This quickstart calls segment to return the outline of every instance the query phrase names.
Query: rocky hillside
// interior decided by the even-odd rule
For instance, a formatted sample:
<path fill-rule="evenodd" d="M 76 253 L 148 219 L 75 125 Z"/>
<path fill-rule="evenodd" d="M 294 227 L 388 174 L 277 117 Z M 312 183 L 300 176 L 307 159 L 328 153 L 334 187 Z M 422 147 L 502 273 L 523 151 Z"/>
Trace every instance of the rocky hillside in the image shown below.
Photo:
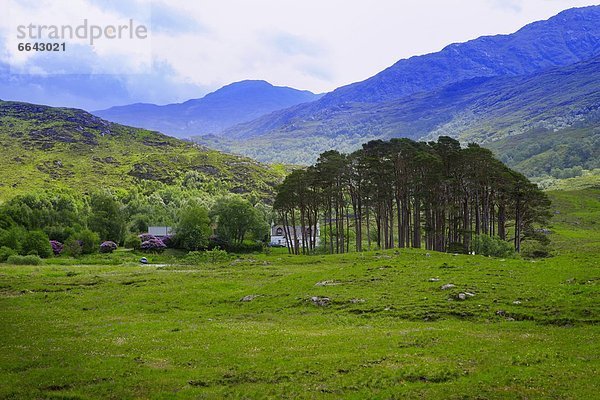
<path fill-rule="evenodd" d="M 124 188 L 147 181 L 155 181 L 173 185 L 185 174 L 195 170 L 194 176 L 208 186 L 217 184 L 233 192 L 244 193 L 253 191 L 262 196 L 268 196 L 281 176 L 268 167 L 243 157 L 229 155 L 154 132 L 111 123 L 81 110 L 49 107 L 24 103 L 0 101 L 0 148 L 3 155 L 0 159 L 0 166 L 3 172 L 0 182 L 0 199 L 22 192 L 39 189 L 65 187 L 85 191 L 100 187 Z"/>

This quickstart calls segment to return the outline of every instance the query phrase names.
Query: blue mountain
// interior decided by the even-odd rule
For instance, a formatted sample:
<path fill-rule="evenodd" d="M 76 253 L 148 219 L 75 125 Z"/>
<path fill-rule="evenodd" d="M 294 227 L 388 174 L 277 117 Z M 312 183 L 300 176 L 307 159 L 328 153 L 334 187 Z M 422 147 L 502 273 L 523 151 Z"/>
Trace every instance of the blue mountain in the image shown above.
<path fill-rule="evenodd" d="M 342 87 L 327 94 L 317 101 L 288 109 L 233 128 L 226 132 L 226 137 L 244 139 L 257 136 L 286 132 L 293 136 L 299 133 L 310 133 L 319 135 L 324 132 L 334 137 L 337 129 L 327 123 L 339 114 L 347 114 L 347 108 L 391 101 L 409 97 L 414 94 L 433 91 L 449 85 L 474 78 L 531 75 L 556 67 L 566 66 L 590 59 L 600 54 L 600 5 L 567 10 L 548 20 L 531 23 L 513 34 L 481 37 L 465 43 L 449 45 L 440 52 L 402 60 L 367 80 Z M 363 113 L 364 119 L 372 119 L 371 113 Z M 339 133 L 347 133 L 348 126 Z"/>
<path fill-rule="evenodd" d="M 522 171 L 540 175 L 554 168 L 566 168 L 578 165 L 594 169 L 600 166 L 595 160 L 600 153 L 597 141 L 600 100 L 600 5 L 567 10 L 548 20 L 533 23 L 512 34 L 483 37 L 465 43 L 449 45 L 440 52 L 402 60 L 367 80 L 339 88 L 314 102 L 294 106 L 227 129 L 222 136 L 197 139 L 200 143 L 217 148 L 250 156 L 268 162 L 313 163 L 321 152 L 334 148 L 343 151 L 353 151 L 369 140 L 407 137 L 419 140 L 428 140 L 440 135 L 450 135 L 465 141 L 475 141 L 498 151 L 498 155 L 508 162 L 523 166 Z M 528 150 L 514 157 L 516 152 L 511 143 L 527 146 Z M 542 146 L 536 146 L 544 135 L 549 138 Z M 535 165 L 525 162 L 532 157 L 538 157 Z M 580 150 L 582 143 L 589 143 L 589 150 Z M 548 156 L 560 153 L 560 157 Z"/>
<path fill-rule="evenodd" d="M 303 91 L 285 87 L 274 86 L 265 81 L 257 80 L 247 80 L 228 85 L 199 99 L 193 99 L 182 103 L 172 104 L 162 106 L 142 103 L 115 107 L 93 112 L 97 116 L 117 123 L 159 131 L 177 137 L 189 137 L 193 135 L 201 135 L 218 133 L 237 124 L 255 119 L 271 112 L 300 104 L 317 100 L 320 96 L 308 91 Z"/>

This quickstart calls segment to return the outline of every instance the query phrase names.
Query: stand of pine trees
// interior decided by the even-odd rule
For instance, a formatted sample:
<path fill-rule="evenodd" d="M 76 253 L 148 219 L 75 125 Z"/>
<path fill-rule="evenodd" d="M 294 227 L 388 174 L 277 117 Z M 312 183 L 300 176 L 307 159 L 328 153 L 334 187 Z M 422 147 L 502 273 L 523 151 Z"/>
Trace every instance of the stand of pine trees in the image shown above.
<path fill-rule="evenodd" d="M 316 223 L 320 223 L 322 245 L 330 253 L 344 253 L 351 250 L 362 251 L 364 247 L 386 249 L 397 247 L 425 248 L 436 251 L 469 252 L 474 235 L 489 235 L 512 241 L 518 253 L 523 239 L 534 234 L 534 223 L 544 224 L 549 217 L 550 203 L 545 194 L 521 174 L 511 170 L 493 156 L 492 152 L 475 144 L 462 148 L 459 142 L 449 137 L 440 137 L 437 142 L 422 143 L 406 139 L 378 140 L 364 144 L 362 149 L 348 155 L 333 150 L 321 154 L 316 164 L 304 170 L 296 170 L 288 176 L 278 190 L 274 206 L 281 222 L 287 230 L 289 252 L 296 254 L 307 254 L 316 251 Z"/>

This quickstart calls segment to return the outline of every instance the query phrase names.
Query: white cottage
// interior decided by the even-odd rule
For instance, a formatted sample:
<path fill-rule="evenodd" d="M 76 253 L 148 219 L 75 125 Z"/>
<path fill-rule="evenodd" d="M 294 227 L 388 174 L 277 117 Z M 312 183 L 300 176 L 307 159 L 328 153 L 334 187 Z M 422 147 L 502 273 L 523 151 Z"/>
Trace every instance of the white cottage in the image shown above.
<path fill-rule="evenodd" d="M 283 225 L 278 225 L 272 224 L 271 229 L 271 235 L 270 246 L 277 246 L 288 247 L 287 236 L 288 232 L 291 236 L 290 240 L 294 240 L 294 238 L 297 238 L 299 247 L 303 246 L 303 240 L 302 227 L 300 226 L 290 227 L 292 226 L 287 227 Z M 320 231 L 319 224 L 317 224 L 316 229 L 316 234 L 315 243 L 318 247 L 320 240 Z M 307 227 L 304 235 L 308 238 L 312 237 L 312 227 Z"/>
<path fill-rule="evenodd" d="M 163 236 L 168 236 L 172 234 L 172 228 L 167 226 L 149 226 L 148 229 L 148 233 L 151 235 L 160 237 Z"/>

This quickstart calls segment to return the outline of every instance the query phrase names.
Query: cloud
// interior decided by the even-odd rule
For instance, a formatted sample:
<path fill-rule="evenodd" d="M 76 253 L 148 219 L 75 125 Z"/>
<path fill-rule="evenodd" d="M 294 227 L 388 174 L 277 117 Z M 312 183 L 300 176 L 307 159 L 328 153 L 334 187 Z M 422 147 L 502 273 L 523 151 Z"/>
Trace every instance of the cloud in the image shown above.
<path fill-rule="evenodd" d="M 2 41 L 8 50 L 0 55 L 0 60 L 11 65 L 16 73 L 73 74 L 85 74 L 104 73 L 123 74 L 147 72 L 152 62 L 152 53 L 151 38 L 127 34 L 133 29 L 126 29 L 120 37 L 114 38 L 103 37 L 95 40 L 91 46 L 91 26 L 100 31 L 108 27 L 128 26 L 132 24 L 134 28 L 143 25 L 139 22 L 132 22 L 130 17 L 125 16 L 110 7 L 96 5 L 95 1 L 85 0 L 70 0 L 67 7 L 64 1 L 39 0 L 39 6 L 31 9 L 31 4 L 9 0 L 10 20 L 2 22 Z M 33 51 L 19 51 L 17 44 L 25 42 L 47 42 L 52 40 L 47 33 L 53 30 L 47 27 L 55 27 L 61 37 L 57 42 L 65 44 L 64 51 L 51 52 Z M 32 24 L 38 27 L 46 27 L 46 35 L 41 38 L 28 37 L 20 38 L 17 34 L 19 26 L 27 27 Z M 136 15 L 143 13 L 145 7 L 137 7 Z M 85 34 L 85 38 L 79 38 L 78 35 Z M 148 10 L 146 19 L 151 18 Z"/>
<path fill-rule="evenodd" d="M 334 77 L 334 72 L 325 65 L 320 65 L 316 63 L 311 64 L 307 64 L 299 68 L 309 76 L 323 81 L 331 81 Z"/>
<path fill-rule="evenodd" d="M 123 17 L 136 19 L 148 23 L 151 15 L 152 1 L 150 0 L 87 0 L 90 5 L 103 11 L 104 12 L 115 13 Z"/>
<path fill-rule="evenodd" d="M 0 66 L 12 65 L 12 74 L 5 71 L 0 84 L 0 98 L 11 98 L 96 109 L 129 102 L 147 102 L 166 103 L 195 98 L 229 83 L 246 79 L 264 79 L 274 84 L 321 92 L 368 78 L 403 58 L 438 51 L 450 43 L 466 41 L 484 35 L 513 32 L 530 22 L 548 18 L 566 8 L 594 4 L 597 0 L 381 0 L 374 2 L 363 0 L 218 0 L 1 0 L 12 16 L 0 13 Z M 84 17 L 96 24 L 110 24 L 131 19 L 151 26 L 148 41 L 101 40 L 93 48 L 83 43 L 69 43 L 69 51 L 64 54 L 17 53 L 13 23 L 18 20 L 40 23 L 80 23 Z"/>
<path fill-rule="evenodd" d="M 203 34 L 208 32 L 208 28 L 202 24 L 198 19 L 186 14 L 184 10 L 175 9 L 163 3 L 153 2 L 151 9 L 152 14 L 151 19 L 151 28 L 153 33 L 165 33 L 170 35 L 184 33 L 190 33 Z"/>
<path fill-rule="evenodd" d="M 324 52 L 324 49 L 320 43 L 283 31 L 265 35 L 268 42 L 273 46 L 274 50 L 282 55 L 288 55 L 286 56 L 297 55 L 318 56 Z"/>
<path fill-rule="evenodd" d="M 514 13 L 518 13 L 522 12 L 523 8 L 522 0 L 488 0 L 494 8 L 508 10 Z"/>
<path fill-rule="evenodd" d="M 22 101 L 57 106 L 63 106 L 93 110 L 103 109 L 116 105 L 124 105 L 142 101 L 161 104 L 179 101 L 185 99 L 201 97 L 208 92 L 209 88 L 180 79 L 171 65 L 163 61 L 156 61 L 149 72 L 136 74 L 100 74 L 80 73 L 50 74 L 43 71 L 29 74 L 15 74 L 14 69 L 4 63 L 0 63 L 0 99 Z M 36 62 L 27 67 L 34 71 L 40 68 Z M 44 68 L 48 67 L 41 58 L 40 65 Z M 78 70 L 79 66 L 73 66 L 73 70 Z"/>

